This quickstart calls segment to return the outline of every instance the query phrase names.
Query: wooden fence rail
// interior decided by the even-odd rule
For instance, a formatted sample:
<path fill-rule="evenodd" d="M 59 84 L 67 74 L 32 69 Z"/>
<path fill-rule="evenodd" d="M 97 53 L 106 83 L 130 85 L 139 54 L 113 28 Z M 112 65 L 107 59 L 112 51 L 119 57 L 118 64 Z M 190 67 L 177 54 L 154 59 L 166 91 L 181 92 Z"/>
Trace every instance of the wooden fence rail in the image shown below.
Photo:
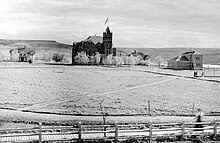
<path fill-rule="evenodd" d="M 114 140 L 115 143 L 122 139 L 126 139 L 130 137 L 144 137 L 148 138 L 151 143 L 154 138 L 161 136 L 182 136 L 183 139 L 188 136 L 197 135 L 213 135 L 215 138 L 220 132 L 220 122 L 214 121 L 213 122 L 191 123 L 184 123 L 186 122 L 178 123 L 169 123 L 155 124 L 150 122 L 142 124 L 119 125 L 117 121 L 114 125 L 83 125 L 80 121 L 77 126 L 70 126 L 62 127 L 64 126 L 56 127 L 44 127 L 40 122 L 38 127 L 31 128 L 9 129 L 0 129 L 0 142 L 12 141 L 15 142 L 26 142 L 34 140 L 38 140 L 39 143 L 43 141 L 60 141 L 73 140 L 80 141 L 84 140 L 105 139 Z M 195 124 L 201 124 L 204 126 L 201 128 L 195 128 Z M 25 133 L 12 133 L 12 132 L 21 131 Z M 1 132 L 10 132 L 4 134 Z"/>

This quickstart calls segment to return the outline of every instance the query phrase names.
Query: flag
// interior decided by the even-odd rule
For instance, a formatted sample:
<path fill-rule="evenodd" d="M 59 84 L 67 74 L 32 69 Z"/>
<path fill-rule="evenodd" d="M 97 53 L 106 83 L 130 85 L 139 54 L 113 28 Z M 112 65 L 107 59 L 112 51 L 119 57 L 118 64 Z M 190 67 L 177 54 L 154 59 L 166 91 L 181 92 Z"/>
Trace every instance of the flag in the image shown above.
<path fill-rule="evenodd" d="M 108 21 L 108 17 L 105 22 L 105 26 L 106 25 Z"/>

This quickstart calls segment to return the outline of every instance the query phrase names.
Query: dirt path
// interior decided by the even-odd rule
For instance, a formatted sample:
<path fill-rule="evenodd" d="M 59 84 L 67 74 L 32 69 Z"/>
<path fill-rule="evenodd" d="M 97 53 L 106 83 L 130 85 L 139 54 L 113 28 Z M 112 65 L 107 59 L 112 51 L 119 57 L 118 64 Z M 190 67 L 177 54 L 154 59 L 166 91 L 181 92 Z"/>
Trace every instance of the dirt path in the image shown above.
<path fill-rule="evenodd" d="M 10 110 L 0 109 L 0 121 L 3 120 L 8 122 L 19 121 L 32 122 L 30 121 L 39 122 L 54 123 L 52 122 L 61 123 L 69 122 L 73 123 L 77 123 L 81 120 L 83 123 L 94 122 L 101 122 L 103 121 L 102 116 L 83 116 L 65 115 L 47 114 L 41 113 L 21 112 L 22 111 Z M 190 116 L 185 117 L 181 116 L 107 116 L 106 118 L 106 122 L 113 123 L 117 121 L 120 123 L 146 123 L 150 121 L 157 123 L 160 122 L 183 122 L 181 121 L 190 122 L 194 122 L 194 117 L 188 117 Z M 220 116 L 206 116 L 202 119 L 205 121 L 213 121 L 214 119 L 219 120 L 220 120 Z"/>
<path fill-rule="evenodd" d="M 141 88 L 154 85 L 166 82 L 177 79 L 176 76 L 175 78 L 165 79 L 167 80 L 162 80 L 160 81 L 147 84 L 135 86 L 123 89 L 113 91 L 101 93 L 89 94 L 86 96 L 94 96 L 99 95 L 112 94 L 125 91 L 134 89 Z"/>
<path fill-rule="evenodd" d="M 116 93 L 125 91 L 130 90 L 141 88 L 154 85 L 162 83 L 171 81 L 179 78 L 175 77 L 172 77 L 172 78 L 159 81 L 151 83 L 135 86 L 123 89 L 111 91 L 110 92 L 94 93 L 81 95 L 82 96 L 97 96 L 109 94 L 114 94 Z M 35 104 L 32 106 L 30 106 L 23 108 L 17 110 L 23 111 L 21 110 L 29 110 L 39 107 L 55 104 L 60 103 L 68 102 L 72 100 L 73 99 L 58 99 L 51 101 L 47 101 Z"/>

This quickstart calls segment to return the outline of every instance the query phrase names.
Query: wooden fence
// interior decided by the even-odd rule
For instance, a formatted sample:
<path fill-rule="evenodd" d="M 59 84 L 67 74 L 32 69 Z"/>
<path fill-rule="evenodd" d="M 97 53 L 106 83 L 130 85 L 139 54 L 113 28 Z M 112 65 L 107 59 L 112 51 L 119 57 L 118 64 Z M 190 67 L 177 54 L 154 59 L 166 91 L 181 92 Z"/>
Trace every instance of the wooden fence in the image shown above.
<path fill-rule="evenodd" d="M 183 139 L 188 136 L 192 136 L 211 135 L 216 138 L 219 133 L 220 129 L 220 122 L 214 121 L 213 122 L 191 123 L 187 122 L 177 123 L 168 123 L 156 124 L 151 122 L 139 124 L 132 124 L 124 125 L 116 123 L 111 125 L 84 125 L 80 122 L 74 126 L 64 126 L 48 127 L 44 127 L 40 122 L 38 127 L 29 128 L 9 129 L 0 129 L 0 142 L 24 142 L 37 141 L 40 143 L 44 141 L 71 141 L 94 140 L 102 139 L 107 140 L 112 140 L 117 143 L 119 140 L 123 140 L 127 139 L 131 137 L 140 138 L 145 138 L 151 142 L 159 137 L 169 137 L 174 136 L 174 137 L 178 136 Z M 201 124 L 204 126 L 201 128 L 195 128 L 195 124 Z"/>

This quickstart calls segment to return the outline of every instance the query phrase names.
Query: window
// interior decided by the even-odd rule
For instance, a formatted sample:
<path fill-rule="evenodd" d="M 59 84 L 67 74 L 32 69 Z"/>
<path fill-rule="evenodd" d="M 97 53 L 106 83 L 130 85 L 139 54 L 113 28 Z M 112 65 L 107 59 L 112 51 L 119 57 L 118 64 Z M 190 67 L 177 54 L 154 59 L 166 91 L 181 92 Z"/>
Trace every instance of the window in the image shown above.
<path fill-rule="evenodd" d="M 111 54 L 109 49 L 107 49 L 107 54 Z"/>
<path fill-rule="evenodd" d="M 196 63 L 196 66 L 199 67 L 202 65 L 200 63 Z"/>
<path fill-rule="evenodd" d="M 200 60 L 200 57 L 196 57 L 196 60 Z"/>

